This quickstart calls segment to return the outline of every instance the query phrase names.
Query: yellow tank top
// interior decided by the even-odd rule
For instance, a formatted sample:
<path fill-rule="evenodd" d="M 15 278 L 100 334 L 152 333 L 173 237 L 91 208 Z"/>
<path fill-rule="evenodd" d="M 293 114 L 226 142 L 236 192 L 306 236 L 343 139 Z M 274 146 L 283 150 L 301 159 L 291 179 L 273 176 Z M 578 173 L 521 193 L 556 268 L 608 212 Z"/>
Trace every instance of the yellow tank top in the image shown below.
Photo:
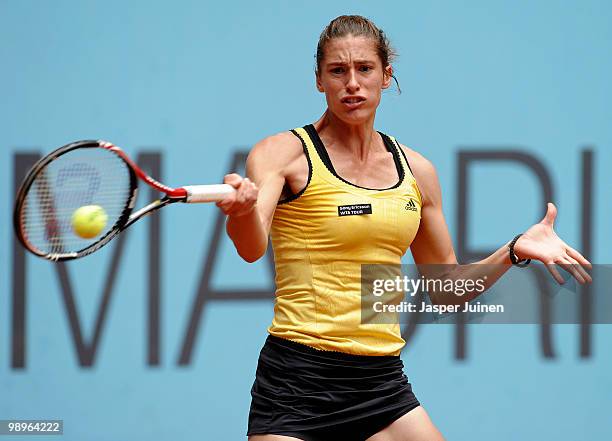
<path fill-rule="evenodd" d="M 276 296 L 273 320 L 268 333 L 319 349 L 364 355 L 398 355 L 405 343 L 401 335 L 399 323 L 387 324 L 361 323 L 361 264 L 382 264 L 399 265 L 416 234 L 420 223 L 422 199 L 404 153 L 394 138 L 380 133 L 387 149 L 392 153 L 399 177 L 397 184 L 387 189 L 370 189 L 351 184 L 336 173 L 322 142 L 313 125 L 291 130 L 301 141 L 309 166 L 308 185 L 299 193 L 278 203 L 271 226 L 271 238 L 274 251 L 276 275 Z"/>

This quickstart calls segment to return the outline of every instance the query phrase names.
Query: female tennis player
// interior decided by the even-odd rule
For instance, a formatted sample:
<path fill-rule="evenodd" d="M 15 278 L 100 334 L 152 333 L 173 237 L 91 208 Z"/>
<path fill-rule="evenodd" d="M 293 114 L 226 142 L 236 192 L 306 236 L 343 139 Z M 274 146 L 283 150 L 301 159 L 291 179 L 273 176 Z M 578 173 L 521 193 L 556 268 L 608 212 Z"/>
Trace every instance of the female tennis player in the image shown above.
<path fill-rule="evenodd" d="M 316 88 L 326 96 L 327 109 L 316 123 L 271 136 L 256 144 L 248 156 L 245 178 L 233 173 L 224 179 L 238 191 L 217 204 L 228 215 L 227 230 L 240 256 L 250 263 L 264 256 L 270 234 L 274 250 L 277 287 L 273 321 L 258 361 L 248 425 L 249 441 L 305 440 L 380 441 L 435 441 L 444 439 L 414 395 L 403 370 L 400 352 L 405 343 L 401 336 L 399 324 L 388 325 L 360 323 L 360 265 L 368 263 L 397 264 L 409 247 L 417 264 L 450 264 L 459 272 L 466 266 L 458 265 L 442 209 L 441 191 L 434 166 L 422 155 L 374 129 L 375 114 L 381 99 L 381 92 L 392 84 L 394 53 L 385 34 L 370 21 L 362 16 L 341 16 L 333 20 L 321 34 L 316 55 Z M 552 229 L 557 209 L 550 203 L 544 219 L 479 263 L 486 263 L 488 283 L 493 284 L 512 264 L 534 258 L 546 264 L 554 277 L 562 283 L 556 264 L 571 273 L 581 283 L 590 282 L 587 259 L 560 239 Z"/>

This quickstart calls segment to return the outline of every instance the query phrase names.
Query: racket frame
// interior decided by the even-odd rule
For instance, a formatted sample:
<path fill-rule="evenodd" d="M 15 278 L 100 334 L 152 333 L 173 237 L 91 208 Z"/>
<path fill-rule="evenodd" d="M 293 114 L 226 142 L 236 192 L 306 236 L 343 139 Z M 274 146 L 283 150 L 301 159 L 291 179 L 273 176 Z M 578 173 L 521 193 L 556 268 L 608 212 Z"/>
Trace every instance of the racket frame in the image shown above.
<path fill-rule="evenodd" d="M 26 249 L 38 256 L 53 261 L 66 261 L 86 256 L 96 251 L 106 244 L 122 231 L 141 218 L 169 204 L 179 202 L 186 202 L 188 195 L 187 189 L 181 188 L 173 188 L 162 184 L 149 176 L 134 162 L 128 156 L 123 150 L 109 142 L 101 140 L 84 140 L 71 143 L 57 149 L 40 159 L 32 168 L 26 176 L 17 193 L 13 215 L 13 222 L 16 236 Z M 38 176 L 48 165 L 62 156 L 74 150 L 86 148 L 103 148 L 118 156 L 125 164 L 128 170 L 130 189 L 126 204 L 112 228 L 95 242 L 78 251 L 61 253 L 48 253 L 38 249 L 28 240 L 21 222 L 21 214 L 29 191 Z M 143 181 L 155 189 L 166 194 L 163 198 L 154 201 L 132 213 L 138 194 L 138 179 Z"/>

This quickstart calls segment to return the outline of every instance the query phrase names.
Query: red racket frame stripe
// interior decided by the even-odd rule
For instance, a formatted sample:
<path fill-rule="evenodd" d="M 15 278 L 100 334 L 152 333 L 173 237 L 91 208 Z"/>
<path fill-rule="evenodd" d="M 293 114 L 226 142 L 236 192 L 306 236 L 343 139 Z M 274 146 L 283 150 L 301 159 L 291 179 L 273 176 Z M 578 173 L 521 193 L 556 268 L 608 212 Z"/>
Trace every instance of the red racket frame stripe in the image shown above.
<path fill-rule="evenodd" d="M 98 142 L 99 146 L 112 151 L 118 155 L 126 162 L 139 178 L 157 190 L 166 194 L 172 198 L 187 198 L 187 191 L 182 188 L 173 188 L 165 185 L 157 181 L 145 173 L 136 163 L 132 161 L 122 149 L 107 141 L 100 140 Z"/>
<path fill-rule="evenodd" d="M 131 168 L 139 178 L 155 189 L 166 194 L 174 202 L 178 201 L 192 203 L 217 201 L 222 199 L 226 195 L 235 192 L 234 188 L 227 184 L 199 185 L 194 185 L 175 188 L 170 187 L 163 184 L 154 179 L 141 170 L 139 166 L 131 160 L 123 150 L 109 142 L 100 140 L 99 143 L 100 147 L 105 148 L 112 151 L 121 157 Z"/>

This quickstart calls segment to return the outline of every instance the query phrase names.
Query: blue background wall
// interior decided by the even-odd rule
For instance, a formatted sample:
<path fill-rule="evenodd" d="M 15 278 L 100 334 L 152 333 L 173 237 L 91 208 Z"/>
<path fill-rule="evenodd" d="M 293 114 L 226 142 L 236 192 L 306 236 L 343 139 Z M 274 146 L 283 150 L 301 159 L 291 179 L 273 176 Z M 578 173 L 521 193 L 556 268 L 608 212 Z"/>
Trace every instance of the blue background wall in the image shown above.
<path fill-rule="evenodd" d="M 612 3 L 604 1 L 528 1 L 332 2 L 230 1 L 226 2 L 64 1 L 1 0 L 0 5 L 0 177 L 5 193 L 0 211 L 0 395 L 0 419 L 56 418 L 65 420 L 65 440 L 236 440 L 244 437 L 255 365 L 272 316 L 272 300 L 210 302 L 206 308 L 191 364 L 178 367 L 178 358 L 216 215 L 215 206 L 176 206 L 163 212 L 162 341 L 160 366 L 146 365 L 145 222 L 131 229 L 94 366 L 79 367 L 52 263 L 28 257 L 26 369 L 11 369 L 11 311 L 13 155 L 23 151 L 46 151 L 76 139 L 106 138 L 134 154 L 148 149 L 163 153 L 163 180 L 171 185 L 216 182 L 225 174 L 234 151 L 248 148 L 263 137 L 317 120 L 324 110 L 324 98 L 314 87 L 313 56 L 320 31 L 335 16 L 346 13 L 366 14 L 385 30 L 401 55 L 394 67 L 404 93 L 386 92 L 375 125 L 428 157 L 438 168 L 450 230 L 456 239 L 457 152 L 462 149 L 517 149 L 537 156 L 551 172 L 559 214 L 556 229 L 571 245 L 580 246 L 580 151 L 587 147 L 595 152 L 593 262 L 609 263 L 612 257 L 609 228 L 612 152 L 612 27 Z M 467 359 L 455 359 L 455 329 L 446 325 L 421 327 L 402 355 L 414 391 L 448 440 L 612 439 L 612 330 L 607 324 L 592 328 L 592 356 L 580 359 L 578 326 L 556 326 L 553 331 L 556 359 L 542 357 L 538 326 L 470 326 Z M 508 165 L 477 165 L 470 176 L 470 247 L 495 248 L 539 219 L 543 213 L 535 178 L 524 168 Z M 112 245 L 99 253 L 69 265 L 86 340 L 90 339 Z M 241 263 L 226 238 L 222 243 L 213 280 L 214 287 L 265 288 L 270 281 L 265 263 Z"/>

